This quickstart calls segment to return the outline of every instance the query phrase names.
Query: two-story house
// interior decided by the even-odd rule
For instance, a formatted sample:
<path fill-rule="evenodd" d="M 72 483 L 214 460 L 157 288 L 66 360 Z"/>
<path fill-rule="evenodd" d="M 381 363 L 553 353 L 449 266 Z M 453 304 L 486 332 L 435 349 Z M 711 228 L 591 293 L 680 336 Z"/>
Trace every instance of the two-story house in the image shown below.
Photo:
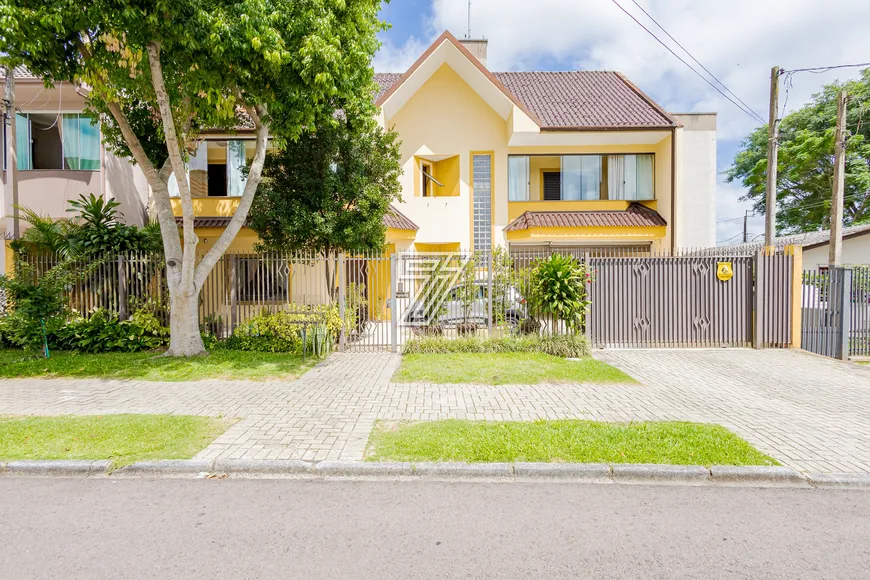
<path fill-rule="evenodd" d="M 585 246 L 592 248 L 619 246 L 641 250 L 713 245 L 715 228 L 716 114 L 670 114 L 617 71 L 493 72 L 486 67 L 486 40 L 458 40 L 446 31 L 403 73 L 376 73 L 380 90 L 376 98 L 382 125 L 399 132 L 402 158 L 402 200 L 386 218 L 388 250 L 439 251 L 507 246 L 513 250 Z M 138 168 L 106 151 L 99 143 L 98 128 L 81 114 L 84 102 L 82 90 L 65 84 L 49 91 L 37 79 L 17 78 L 18 203 L 50 216 L 65 216 L 66 202 L 84 191 L 120 199 L 125 219 L 140 224 L 147 214 L 148 186 Z M 189 162 L 189 181 L 195 197 L 196 225 L 203 252 L 217 236 L 237 206 L 245 180 L 240 168 L 252 155 L 251 131 L 241 127 L 231 133 L 207 133 Z M 241 252 L 253 247 L 257 236 L 245 227 L 230 249 Z M 4 187 L 3 211 L 11 215 L 11 188 Z M 12 227 L 7 217 L 2 225 L 8 237 Z"/>

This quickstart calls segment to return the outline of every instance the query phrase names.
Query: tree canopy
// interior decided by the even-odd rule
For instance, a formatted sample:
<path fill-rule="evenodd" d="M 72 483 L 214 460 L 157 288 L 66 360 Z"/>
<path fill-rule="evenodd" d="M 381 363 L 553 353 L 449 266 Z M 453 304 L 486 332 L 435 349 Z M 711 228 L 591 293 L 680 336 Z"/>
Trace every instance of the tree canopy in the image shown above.
<path fill-rule="evenodd" d="M 260 193 L 255 200 L 249 226 L 259 234 L 264 250 L 308 250 L 330 255 L 337 251 L 355 252 L 381 249 L 386 241 L 383 220 L 391 202 L 399 198 L 400 156 L 396 132 L 382 130 L 370 114 L 347 114 L 338 112 L 327 120 L 318 123 L 316 130 L 303 133 L 297 141 L 289 142 L 281 149 L 267 154 Z"/>
<path fill-rule="evenodd" d="M 103 140 L 114 152 L 131 157 L 141 168 L 149 184 L 165 250 L 171 309 L 169 354 L 189 355 L 204 352 L 199 334 L 197 300 L 204 281 L 244 224 L 259 183 L 269 135 L 279 143 L 297 138 L 304 130 L 313 130 L 339 100 L 347 110 L 370 106 L 375 88 L 370 60 L 379 46 L 376 35 L 384 26 L 377 16 L 381 0 L 160 0 L 156 2 L 47 0 L 1 0 L 0 11 L 0 60 L 13 65 L 22 64 L 50 86 L 65 80 L 84 89 L 90 111 L 100 117 Z M 203 257 L 197 260 L 193 204 L 187 179 L 177 179 L 183 222 L 183 244 L 170 203 L 168 184 L 171 175 L 186 175 L 185 161 L 204 130 L 231 132 L 242 123 L 253 130 L 256 147 L 245 187 L 233 218 Z"/>
<path fill-rule="evenodd" d="M 850 98 L 846 123 L 847 128 L 844 218 L 846 226 L 870 221 L 870 69 L 864 69 L 857 80 L 828 84 L 806 105 L 785 117 L 780 125 L 777 190 L 777 232 L 781 234 L 816 230 L 829 228 L 833 173 L 834 137 L 837 112 L 837 92 L 844 89 Z M 766 126 L 755 130 L 742 142 L 731 167 L 726 172 L 727 182 L 740 181 L 748 190 L 743 199 L 753 202 L 755 211 L 762 215 L 765 210 L 768 130 Z"/>

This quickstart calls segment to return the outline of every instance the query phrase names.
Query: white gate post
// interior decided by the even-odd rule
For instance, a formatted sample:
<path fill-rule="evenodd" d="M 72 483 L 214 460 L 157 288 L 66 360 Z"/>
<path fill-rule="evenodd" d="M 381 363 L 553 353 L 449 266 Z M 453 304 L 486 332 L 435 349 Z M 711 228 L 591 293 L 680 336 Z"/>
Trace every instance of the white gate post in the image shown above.
<path fill-rule="evenodd" d="M 394 353 L 398 352 L 398 322 L 399 312 L 397 296 L 398 260 L 397 254 L 393 253 L 390 257 L 390 303 L 391 313 L 390 317 L 391 321 L 391 346 L 390 351 Z"/>

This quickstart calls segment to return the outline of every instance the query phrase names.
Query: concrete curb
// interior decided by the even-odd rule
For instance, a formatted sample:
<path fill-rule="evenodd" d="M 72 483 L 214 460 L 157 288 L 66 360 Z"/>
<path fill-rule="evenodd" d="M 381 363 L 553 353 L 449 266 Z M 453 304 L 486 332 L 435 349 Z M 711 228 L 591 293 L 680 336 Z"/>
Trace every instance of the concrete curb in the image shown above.
<path fill-rule="evenodd" d="M 710 478 L 710 471 L 702 466 L 663 465 L 655 464 L 614 464 L 612 467 L 614 480 L 618 483 L 631 484 L 647 484 L 651 483 L 666 484 L 677 484 L 684 485 L 689 484 L 698 485 L 706 483 Z"/>
<path fill-rule="evenodd" d="M 301 475 L 313 473 L 313 467 L 311 463 L 299 460 L 249 460 L 245 459 L 227 460 L 217 459 L 210 470 L 216 473 L 260 475 Z"/>
<path fill-rule="evenodd" d="M 743 467 L 731 466 L 714 466 L 710 469 L 713 483 L 726 485 L 759 486 L 770 487 L 775 486 L 806 487 L 810 486 L 808 479 L 797 471 L 787 467 L 779 466 L 747 466 Z"/>
<path fill-rule="evenodd" d="M 414 463 L 414 475 L 426 478 L 441 479 L 508 479 L 514 477 L 513 464 L 505 463 L 462 463 L 441 462 L 437 463 Z"/>
<path fill-rule="evenodd" d="M 22 460 L 8 462 L 2 472 L 7 475 L 32 476 L 53 476 L 53 477 L 106 475 L 110 466 L 111 462 L 106 460 L 95 461 L 91 460 Z"/>
<path fill-rule="evenodd" d="M 519 463 L 453 463 L 449 462 L 417 463 L 374 463 L 358 461 L 329 461 L 311 462 L 296 460 L 209 460 L 194 459 L 138 462 L 112 472 L 110 461 L 89 461 L 52 460 L 0 462 L 0 476 L 119 477 L 150 477 L 189 478 L 210 476 L 242 478 L 355 479 L 384 480 L 447 480 L 509 481 L 524 482 L 539 481 L 610 484 L 682 485 L 858 489 L 870 490 L 870 474 L 802 474 L 790 468 L 767 466 L 714 466 L 709 469 L 699 466 L 624 464 Z"/>
<path fill-rule="evenodd" d="M 599 483 L 614 483 L 610 466 L 606 464 L 581 464 L 559 463 L 514 463 L 514 476 L 519 480 L 554 480 Z"/>
<path fill-rule="evenodd" d="M 201 460 L 193 459 L 191 460 L 171 460 L 138 462 L 124 467 L 114 472 L 113 475 L 120 476 L 139 476 L 181 477 L 198 476 L 204 473 L 209 473 L 213 472 L 214 460 Z"/>
<path fill-rule="evenodd" d="M 808 480 L 812 486 L 822 488 L 857 489 L 865 489 L 870 490 L 870 474 L 808 474 Z"/>

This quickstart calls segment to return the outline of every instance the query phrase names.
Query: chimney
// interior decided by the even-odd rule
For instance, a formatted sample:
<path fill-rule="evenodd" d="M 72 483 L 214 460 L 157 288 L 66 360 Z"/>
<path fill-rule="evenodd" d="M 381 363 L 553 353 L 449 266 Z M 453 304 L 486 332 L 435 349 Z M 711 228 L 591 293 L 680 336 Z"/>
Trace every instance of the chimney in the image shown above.
<path fill-rule="evenodd" d="M 486 67 L 487 61 L 487 50 L 488 40 L 484 39 L 478 39 L 464 38 L 459 41 L 464 47 Z"/>

